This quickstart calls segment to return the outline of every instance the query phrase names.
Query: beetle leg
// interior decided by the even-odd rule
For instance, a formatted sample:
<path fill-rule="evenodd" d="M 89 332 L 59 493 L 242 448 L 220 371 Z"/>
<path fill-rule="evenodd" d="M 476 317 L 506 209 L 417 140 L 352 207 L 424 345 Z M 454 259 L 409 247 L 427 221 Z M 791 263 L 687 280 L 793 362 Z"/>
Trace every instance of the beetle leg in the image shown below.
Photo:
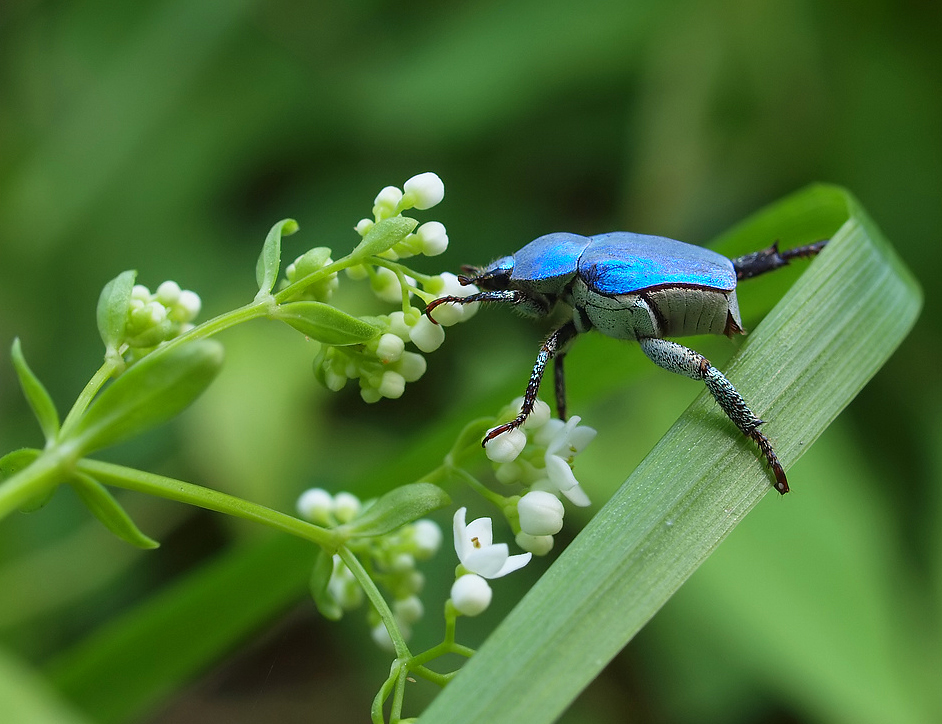
<path fill-rule="evenodd" d="M 557 353 L 563 356 L 565 348 L 578 333 L 574 321 L 569 321 L 552 333 L 542 345 L 532 372 L 524 397 L 520 412 L 516 418 L 489 431 L 482 442 L 482 446 L 495 437 L 510 430 L 521 426 L 532 412 L 547 363 L 550 359 L 556 357 Z M 561 391 L 557 377 L 557 394 Z M 561 412 L 565 413 L 565 401 Z M 556 370 L 561 371 L 561 364 Z"/>
<path fill-rule="evenodd" d="M 645 354 L 657 365 L 668 370 L 694 379 L 703 381 L 716 401 L 727 415 L 746 436 L 754 440 L 767 460 L 775 476 L 775 489 L 782 494 L 789 491 L 787 480 L 783 469 L 769 440 L 758 428 L 763 421 L 756 417 L 739 393 L 722 373 L 712 365 L 703 355 L 674 342 L 658 338 L 642 338 L 638 341 Z"/>
<path fill-rule="evenodd" d="M 453 296 L 445 296 L 434 300 L 427 305 L 424 313 L 433 323 L 438 324 L 435 319 L 431 316 L 431 311 L 443 303 L 464 304 L 476 302 L 505 302 L 518 303 L 526 296 L 515 290 L 506 290 L 504 291 L 487 291 L 474 294 L 465 297 Z"/>
<path fill-rule="evenodd" d="M 780 252 L 777 241 L 766 249 L 745 255 L 732 260 L 733 265 L 737 275 L 737 280 L 748 279 L 780 268 L 787 265 L 790 260 L 797 258 L 807 258 L 815 256 L 824 248 L 828 240 L 822 240 L 811 244 L 797 247 Z"/>
<path fill-rule="evenodd" d="M 557 407 L 557 415 L 560 420 L 567 421 L 566 398 L 564 368 L 565 349 L 556 353 L 554 360 L 554 371 L 555 391 Z"/>

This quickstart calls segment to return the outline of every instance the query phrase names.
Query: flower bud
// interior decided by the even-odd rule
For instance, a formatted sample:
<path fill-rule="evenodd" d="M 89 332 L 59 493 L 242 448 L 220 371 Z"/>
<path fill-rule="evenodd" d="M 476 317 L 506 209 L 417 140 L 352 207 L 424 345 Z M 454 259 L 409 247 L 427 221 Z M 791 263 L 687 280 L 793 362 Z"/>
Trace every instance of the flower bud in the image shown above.
<path fill-rule="evenodd" d="M 443 343 L 445 336 L 444 328 L 430 321 L 424 314 L 415 325 L 411 328 L 409 336 L 412 342 L 422 351 L 427 353 L 435 350 Z"/>
<path fill-rule="evenodd" d="M 485 442 L 485 453 L 491 461 L 499 463 L 513 462 L 528 443 L 526 434 L 518 428 L 513 428 Z"/>
<path fill-rule="evenodd" d="M 441 202 L 444 196 L 444 184 L 438 175 L 432 172 L 425 172 L 412 177 L 404 183 L 405 196 L 414 208 L 421 210 L 429 209 Z"/>
<path fill-rule="evenodd" d="M 517 507 L 522 532 L 526 533 L 532 536 L 543 536 L 554 535 L 562 529 L 563 523 L 564 508 L 562 502 L 553 494 L 545 491 L 533 490 L 524 495 L 518 502 Z"/>
<path fill-rule="evenodd" d="M 425 359 L 422 355 L 412 352 L 404 352 L 401 357 L 395 364 L 393 368 L 404 378 L 406 382 L 414 382 L 421 378 L 427 368 L 427 363 Z"/>
<path fill-rule="evenodd" d="M 301 517 L 319 525 L 327 525 L 331 522 L 330 518 L 334 504 L 333 497 L 325 490 L 318 488 L 311 488 L 302 493 L 297 502 L 296 506 Z"/>
<path fill-rule="evenodd" d="M 424 607 L 420 599 L 415 594 L 403 599 L 397 600 L 393 603 L 393 612 L 396 619 L 405 624 L 413 624 L 420 620 L 424 613 Z"/>
<path fill-rule="evenodd" d="M 415 555 L 420 558 L 428 558 L 434 555 L 438 551 L 443 539 L 443 534 L 440 527 L 434 521 L 427 519 L 419 519 L 413 525 L 413 540 L 415 547 Z"/>
<path fill-rule="evenodd" d="M 492 597 L 492 591 L 486 580 L 477 574 L 467 574 L 458 578 L 452 586 L 450 596 L 455 609 L 462 614 L 468 616 L 476 616 L 483 612 L 490 604 Z"/>
<path fill-rule="evenodd" d="M 403 395 L 406 382 L 402 375 L 392 370 L 388 370 L 383 373 L 378 389 L 380 396 L 390 399 L 397 399 Z"/>
<path fill-rule="evenodd" d="M 384 363 L 394 362 L 398 360 L 402 357 L 405 347 L 404 341 L 398 336 L 392 333 L 386 333 L 381 336 L 377 345 L 376 352 L 377 357 Z"/>
<path fill-rule="evenodd" d="M 522 549 L 530 552 L 534 555 L 539 556 L 547 555 L 553 549 L 554 539 L 552 535 L 534 536 L 521 531 L 515 538 L 517 545 Z"/>
<path fill-rule="evenodd" d="M 402 191 L 396 187 L 392 186 L 387 186 L 379 192 L 374 201 L 373 214 L 378 221 L 395 215 L 403 196 Z"/>
<path fill-rule="evenodd" d="M 169 280 L 159 285 L 155 293 L 156 300 L 166 306 L 173 306 L 180 297 L 181 289 L 176 282 Z"/>
<path fill-rule="evenodd" d="M 416 239 L 420 253 L 429 256 L 435 256 L 444 252 L 447 248 L 449 240 L 444 225 L 436 221 L 431 221 L 423 224 L 418 227 L 415 232 Z"/>
<path fill-rule="evenodd" d="M 343 491 L 336 494 L 333 499 L 333 513 L 335 518 L 341 523 L 346 523 L 352 520 L 360 512 L 361 506 L 360 500 L 354 495 L 348 492 Z"/>

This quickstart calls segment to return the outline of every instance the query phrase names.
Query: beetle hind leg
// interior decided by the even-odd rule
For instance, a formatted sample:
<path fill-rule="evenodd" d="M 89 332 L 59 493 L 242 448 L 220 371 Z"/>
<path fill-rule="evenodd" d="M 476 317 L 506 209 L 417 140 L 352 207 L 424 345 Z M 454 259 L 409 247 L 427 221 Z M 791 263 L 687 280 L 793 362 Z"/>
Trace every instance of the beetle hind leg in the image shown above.
<path fill-rule="evenodd" d="M 733 265 L 737 275 L 737 280 L 741 281 L 787 266 L 790 260 L 798 258 L 809 258 L 818 254 L 826 245 L 828 240 L 822 240 L 811 244 L 797 247 L 783 251 L 779 251 L 777 241 L 766 249 L 745 255 L 732 260 Z"/>
<path fill-rule="evenodd" d="M 758 428 L 764 422 L 754 415 L 741 395 L 721 372 L 711 364 L 703 355 L 674 342 L 658 338 L 644 338 L 639 340 L 639 344 L 647 356 L 657 365 L 669 371 L 702 381 L 725 413 L 744 435 L 754 440 L 771 467 L 776 481 L 774 487 L 780 494 L 785 494 L 789 489 L 785 473 L 769 440 Z"/>

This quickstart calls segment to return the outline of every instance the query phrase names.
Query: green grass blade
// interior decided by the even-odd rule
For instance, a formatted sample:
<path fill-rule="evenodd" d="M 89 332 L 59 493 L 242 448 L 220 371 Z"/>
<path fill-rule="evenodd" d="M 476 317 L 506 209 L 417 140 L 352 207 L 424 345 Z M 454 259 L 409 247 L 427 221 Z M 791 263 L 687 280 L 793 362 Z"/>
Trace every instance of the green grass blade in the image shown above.
<path fill-rule="evenodd" d="M 621 488 L 520 603 L 422 717 L 435 722 L 525 721 L 533 724 L 553 721 L 666 601 L 758 501 L 772 490 L 767 471 L 758 463 L 756 449 L 742 438 L 705 391 L 688 409 Z M 815 221 L 803 233 L 821 238 L 833 235 L 836 220 L 845 219 L 827 247 L 755 331 L 724 371 L 767 424 L 765 428 L 786 468 L 794 463 L 884 363 L 914 324 L 922 301 L 917 284 L 852 196 L 834 187 L 816 186 L 778 203 L 734 231 L 733 237 L 766 236 L 752 241 L 755 249 L 774 238 L 777 222 L 794 229 L 796 213 Z M 768 610 L 769 618 L 786 615 L 786 611 Z M 737 246 L 738 239 L 725 238 L 724 245 Z"/>

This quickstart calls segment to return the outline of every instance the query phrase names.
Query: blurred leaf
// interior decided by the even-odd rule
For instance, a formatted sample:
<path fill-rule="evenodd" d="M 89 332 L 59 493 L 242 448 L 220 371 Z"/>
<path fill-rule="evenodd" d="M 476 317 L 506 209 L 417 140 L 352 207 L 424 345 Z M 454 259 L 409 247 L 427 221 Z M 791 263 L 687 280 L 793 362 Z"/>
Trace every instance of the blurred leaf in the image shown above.
<path fill-rule="evenodd" d="M 412 232 L 418 224 L 416 220 L 408 217 L 396 216 L 376 222 L 363 239 L 351 253 L 353 258 L 364 258 L 379 254 L 390 249 L 405 238 L 408 234 Z"/>
<path fill-rule="evenodd" d="M 338 527 L 337 532 L 350 537 L 376 536 L 385 534 L 440 508 L 449 505 L 451 501 L 450 497 L 439 487 L 430 483 L 414 483 L 397 487 L 379 498 L 360 515 L 348 524 Z"/>
<path fill-rule="evenodd" d="M 513 720 L 552 722 L 665 602 L 758 501 L 773 489 L 755 450 L 720 413 L 709 394 L 703 393 L 495 632 L 423 716 L 435 722 Z M 728 376 L 763 418 L 781 460 L 788 467 L 804 452 L 889 357 L 915 321 L 922 301 L 918 286 L 850 193 L 817 185 L 759 213 L 756 221 L 740 227 L 740 234 L 764 225 L 799 198 L 806 204 L 842 209 L 847 219 L 828 246 L 751 336 L 727 369 Z"/>
<path fill-rule="evenodd" d="M 312 597 L 319 612 L 329 620 L 336 621 L 341 619 L 343 615 L 343 610 L 329 590 L 328 585 L 333 572 L 333 555 L 329 553 L 323 548 L 319 548 L 311 573 L 309 584 Z"/>
<path fill-rule="evenodd" d="M 47 442 L 55 439 L 58 433 L 60 424 L 58 415 L 55 405 L 46 389 L 29 367 L 22 352 L 20 341 L 17 337 L 13 342 L 11 357 L 24 393 L 38 421 Z"/>
<path fill-rule="evenodd" d="M 339 346 L 359 344 L 373 338 L 379 332 L 378 328 L 361 319 L 350 315 L 330 305 L 314 301 L 299 301 L 281 304 L 276 306 L 270 316 L 284 322 L 309 337 L 325 344 Z"/>
<path fill-rule="evenodd" d="M 256 278 L 260 294 L 270 294 L 279 275 L 281 256 L 281 241 L 283 236 L 288 236 L 297 232 L 299 227 L 296 221 L 292 219 L 284 219 L 274 225 L 267 236 L 256 264 Z"/>
<path fill-rule="evenodd" d="M 47 671 L 54 686 L 98 724 L 115 724 L 137 718 L 171 692 L 203 671 L 213 660 L 218 660 L 272 616 L 303 598 L 312 562 L 312 544 L 288 536 L 274 536 L 252 546 L 244 546 L 225 552 L 164 589 L 121 617 L 114 618 L 74 648 L 52 662 Z"/>
<path fill-rule="evenodd" d="M 117 501 L 104 486 L 87 474 L 77 472 L 72 477 L 69 482 L 89 511 L 113 533 L 118 537 L 136 547 L 143 549 L 154 549 L 159 547 L 159 543 L 142 533 Z"/>
<path fill-rule="evenodd" d="M 221 367 L 223 359 L 222 344 L 212 340 L 198 340 L 155 351 L 133 366 L 101 392 L 72 430 L 70 439 L 79 445 L 83 454 L 117 443 L 171 419 L 195 400 L 213 380 Z"/>
<path fill-rule="evenodd" d="M 108 353 L 115 354 L 125 339 L 132 292 L 137 272 L 133 270 L 128 270 L 120 274 L 105 285 L 99 297 L 96 314 L 99 333 Z"/>
<path fill-rule="evenodd" d="M 76 711 L 72 710 L 56 691 L 37 672 L 5 650 L 0 650 L 0 709 L 3 715 L 3 720 L 9 724 L 81 724 L 88 721 Z"/>

